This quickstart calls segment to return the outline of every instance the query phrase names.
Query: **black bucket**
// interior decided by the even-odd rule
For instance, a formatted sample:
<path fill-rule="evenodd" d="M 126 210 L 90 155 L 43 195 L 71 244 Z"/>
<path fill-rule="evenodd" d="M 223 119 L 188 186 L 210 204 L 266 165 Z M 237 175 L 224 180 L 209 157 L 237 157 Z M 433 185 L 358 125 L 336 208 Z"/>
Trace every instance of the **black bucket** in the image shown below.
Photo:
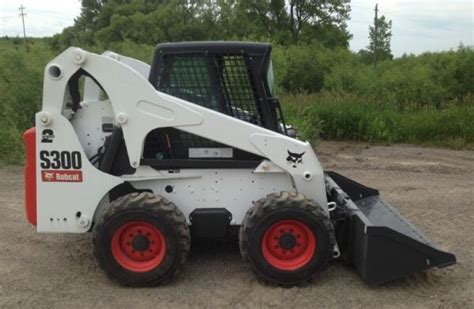
<path fill-rule="evenodd" d="M 336 231 L 341 252 L 356 268 L 364 280 L 370 284 L 378 284 L 394 280 L 419 271 L 434 267 L 444 267 L 456 263 L 455 255 L 440 250 L 419 230 L 404 218 L 390 205 L 381 199 L 378 190 L 364 186 L 335 172 L 326 172 L 326 186 L 331 199 L 344 214 L 344 219 L 336 224 Z"/>

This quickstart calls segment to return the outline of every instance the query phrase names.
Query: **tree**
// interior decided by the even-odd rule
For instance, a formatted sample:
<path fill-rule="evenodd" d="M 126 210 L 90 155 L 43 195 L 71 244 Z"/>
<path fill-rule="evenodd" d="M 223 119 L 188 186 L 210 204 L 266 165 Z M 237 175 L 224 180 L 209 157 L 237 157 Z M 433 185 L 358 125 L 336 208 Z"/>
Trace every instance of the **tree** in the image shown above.
<path fill-rule="evenodd" d="M 286 45 L 302 43 L 308 43 L 312 41 L 317 41 L 326 46 L 332 47 L 339 46 L 347 47 L 350 36 L 347 30 L 346 22 L 349 17 L 350 7 L 348 4 L 351 0 L 241 0 L 236 8 L 245 14 L 241 16 L 245 21 L 246 29 L 252 32 L 252 34 L 270 38 L 274 41 L 281 44 Z"/>
<path fill-rule="evenodd" d="M 382 61 L 388 59 L 393 59 L 393 55 L 391 53 L 391 40 L 392 34 L 391 29 L 392 25 L 392 21 L 387 21 L 383 15 L 379 18 L 377 15 L 377 6 L 376 8 L 376 16 L 374 20 L 374 25 L 369 27 L 369 39 L 370 41 L 367 47 L 368 53 L 373 57 L 374 65 L 376 65 L 378 61 Z"/>
<path fill-rule="evenodd" d="M 306 30 L 316 29 L 316 33 L 324 27 L 334 27 L 346 34 L 346 41 L 348 41 L 350 37 L 346 29 L 346 21 L 349 17 L 350 8 L 349 4 L 351 0 L 288 0 L 289 12 L 289 25 L 292 33 L 293 43 L 298 44 L 301 36 Z M 329 32 L 334 34 L 334 30 Z M 315 34 L 314 30 L 311 34 Z"/>

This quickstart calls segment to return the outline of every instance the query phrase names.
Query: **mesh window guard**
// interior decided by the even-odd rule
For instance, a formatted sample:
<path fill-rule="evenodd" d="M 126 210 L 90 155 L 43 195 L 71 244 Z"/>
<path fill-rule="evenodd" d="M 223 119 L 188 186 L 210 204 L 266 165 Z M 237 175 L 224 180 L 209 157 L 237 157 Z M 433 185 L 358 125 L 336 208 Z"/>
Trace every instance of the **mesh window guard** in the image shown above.
<path fill-rule="evenodd" d="M 160 63 L 160 73 L 156 86 L 157 90 L 202 106 L 257 125 L 262 125 L 261 111 L 259 110 L 253 76 L 248 68 L 248 56 L 241 54 L 224 54 L 190 53 L 191 54 L 164 55 Z M 188 149 L 203 147 L 211 148 L 228 147 L 219 143 L 175 129 L 170 128 L 158 130 L 147 138 L 144 156 L 155 157 L 157 153 L 169 153 L 164 157 L 183 158 L 188 158 Z M 169 152 L 159 150 L 164 146 L 168 148 Z"/>

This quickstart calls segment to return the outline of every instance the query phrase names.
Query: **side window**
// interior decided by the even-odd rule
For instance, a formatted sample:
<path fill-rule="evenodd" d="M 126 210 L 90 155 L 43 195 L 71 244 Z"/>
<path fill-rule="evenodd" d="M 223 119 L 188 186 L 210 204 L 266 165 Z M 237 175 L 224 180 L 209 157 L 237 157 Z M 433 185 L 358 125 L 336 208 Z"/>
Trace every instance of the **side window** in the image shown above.
<path fill-rule="evenodd" d="M 254 79 L 247 65 L 248 57 L 241 54 L 202 55 L 191 54 L 187 55 L 163 55 L 158 82 L 156 86 L 158 90 L 194 103 L 226 114 L 245 121 L 262 126 L 263 122 L 257 99 Z"/>
<path fill-rule="evenodd" d="M 234 117 L 257 125 L 262 126 L 262 121 L 261 112 L 258 107 L 256 92 L 254 85 L 253 77 L 247 66 L 246 57 L 242 55 L 223 55 L 219 65 L 220 80 L 230 115 Z"/>
<path fill-rule="evenodd" d="M 270 92 L 270 96 L 272 97 L 276 97 L 276 94 L 274 82 L 274 77 L 272 61 L 271 59 L 270 62 L 267 72 L 266 80 L 267 82 L 267 86 Z"/>
<path fill-rule="evenodd" d="M 215 88 L 212 83 L 209 59 L 201 56 L 191 55 L 186 56 L 164 56 L 161 65 L 161 73 L 156 88 L 158 90 L 194 103 L 211 109 L 220 111 L 218 104 L 218 95 Z"/>

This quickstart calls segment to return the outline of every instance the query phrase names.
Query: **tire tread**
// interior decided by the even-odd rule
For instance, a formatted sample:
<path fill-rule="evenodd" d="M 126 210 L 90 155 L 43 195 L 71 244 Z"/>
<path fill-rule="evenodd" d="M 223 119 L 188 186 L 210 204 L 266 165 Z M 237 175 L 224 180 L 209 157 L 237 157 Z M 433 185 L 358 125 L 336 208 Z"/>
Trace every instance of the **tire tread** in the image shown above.
<path fill-rule="evenodd" d="M 191 240 L 189 227 L 186 222 L 186 218 L 178 208 L 173 203 L 162 197 L 153 194 L 149 192 L 135 192 L 120 197 L 110 203 L 109 207 L 100 215 L 93 229 L 92 244 L 93 242 L 93 253 L 99 265 L 105 272 L 109 278 L 127 286 L 152 286 L 165 283 L 169 281 L 181 271 L 190 253 L 190 246 Z M 106 262 L 100 255 L 98 251 L 97 245 L 99 237 L 103 230 L 105 223 L 117 214 L 124 211 L 131 210 L 139 210 L 144 209 L 167 218 L 172 226 L 176 229 L 178 250 L 181 252 L 178 264 L 174 269 L 163 278 L 158 278 L 154 281 L 142 283 L 127 283 L 119 281 L 113 274 L 107 271 Z"/>
<path fill-rule="evenodd" d="M 247 212 L 242 223 L 239 233 L 239 245 L 241 254 L 245 262 L 248 264 L 259 281 L 268 284 L 282 286 L 292 286 L 307 283 L 320 273 L 327 265 L 333 257 L 333 249 L 336 242 L 334 228 L 330 220 L 323 210 L 314 200 L 310 199 L 299 193 L 282 191 L 270 194 L 254 203 L 254 205 Z M 289 207 L 297 207 L 311 213 L 318 218 L 324 225 L 325 230 L 328 231 L 330 251 L 319 270 L 309 278 L 303 282 L 281 282 L 268 277 L 261 271 L 258 268 L 249 256 L 250 240 L 256 226 L 261 218 L 266 214 L 272 211 L 276 211 Z"/>

